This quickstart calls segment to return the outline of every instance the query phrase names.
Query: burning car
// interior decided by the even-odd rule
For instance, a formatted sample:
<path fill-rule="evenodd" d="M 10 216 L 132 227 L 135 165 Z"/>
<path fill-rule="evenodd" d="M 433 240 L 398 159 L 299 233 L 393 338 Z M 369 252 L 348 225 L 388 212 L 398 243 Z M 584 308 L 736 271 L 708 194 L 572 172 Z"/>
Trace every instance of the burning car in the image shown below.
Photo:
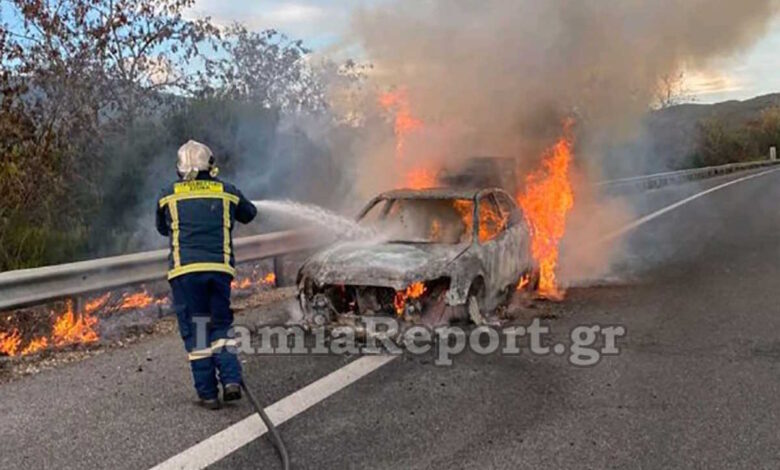
<path fill-rule="evenodd" d="M 533 287 L 539 272 L 531 253 L 530 230 L 523 215 L 511 197 L 502 189 L 478 189 L 470 190 L 436 188 L 420 190 L 396 190 L 381 194 L 370 201 L 357 217 L 361 225 L 371 227 L 380 235 L 374 238 L 339 242 L 311 256 L 302 266 L 298 275 L 299 300 L 307 321 L 320 325 L 368 316 L 387 315 L 430 326 L 446 324 L 455 319 L 470 319 L 479 324 L 489 320 L 492 312 L 509 298 L 518 285 Z"/>

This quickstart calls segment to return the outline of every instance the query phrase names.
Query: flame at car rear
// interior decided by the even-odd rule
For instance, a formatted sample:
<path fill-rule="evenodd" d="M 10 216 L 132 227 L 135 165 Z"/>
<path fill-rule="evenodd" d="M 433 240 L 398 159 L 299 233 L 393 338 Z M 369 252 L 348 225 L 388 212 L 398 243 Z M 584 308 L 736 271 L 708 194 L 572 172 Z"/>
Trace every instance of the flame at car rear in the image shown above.
<path fill-rule="evenodd" d="M 517 200 L 524 212 L 533 232 L 531 241 L 532 253 L 540 268 L 539 293 L 546 298 L 560 299 L 563 293 L 557 282 L 556 269 L 558 265 L 560 241 L 565 232 L 567 217 L 574 204 L 574 196 L 571 182 L 570 167 L 572 156 L 573 139 L 572 131 L 573 121 L 567 120 L 564 124 L 562 136 L 544 155 L 541 168 L 526 177 L 524 192 L 518 195 Z"/>

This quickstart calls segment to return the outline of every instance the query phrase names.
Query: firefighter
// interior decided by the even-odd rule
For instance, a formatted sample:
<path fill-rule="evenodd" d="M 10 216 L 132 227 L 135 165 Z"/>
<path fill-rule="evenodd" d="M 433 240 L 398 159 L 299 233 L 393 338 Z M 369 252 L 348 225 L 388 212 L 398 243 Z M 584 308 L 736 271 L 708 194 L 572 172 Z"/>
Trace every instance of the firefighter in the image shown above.
<path fill-rule="evenodd" d="M 171 287 L 180 333 L 187 351 L 200 405 L 210 409 L 220 409 L 218 383 L 222 384 L 222 399 L 226 402 L 241 399 L 242 371 L 229 334 L 233 321 L 233 313 L 230 307 L 231 282 L 236 273 L 232 239 L 233 222 L 249 223 L 256 217 L 257 209 L 234 185 L 217 179 L 218 170 L 211 150 L 203 144 L 190 140 L 178 150 L 177 170 L 180 180 L 171 184 L 162 191 L 158 200 L 156 219 L 157 229 L 161 235 L 169 237 L 170 249 L 168 279 Z"/>

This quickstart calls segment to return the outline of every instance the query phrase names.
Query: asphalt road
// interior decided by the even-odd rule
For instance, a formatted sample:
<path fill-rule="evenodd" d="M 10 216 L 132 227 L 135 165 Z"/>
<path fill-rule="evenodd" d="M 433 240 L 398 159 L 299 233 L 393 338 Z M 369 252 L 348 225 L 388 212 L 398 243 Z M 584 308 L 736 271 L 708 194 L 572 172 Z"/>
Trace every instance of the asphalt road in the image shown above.
<path fill-rule="evenodd" d="M 541 313 L 553 331 L 552 341 L 564 340 L 577 325 L 618 324 L 628 329 L 619 354 L 586 368 L 571 366 L 565 356 L 479 356 L 470 352 L 457 357 L 451 367 L 434 366 L 430 357 L 400 357 L 280 426 L 296 468 L 780 468 L 780 435 L 776 432 L 780 405 L 780 293 L 777 288 L 780 277 L 780 171 L 716 191 L 647 223 L 624 237 L 610 282 L 570 290 L 564 302 L 557 304 L 538 302 L 524 313 L 528 318 Z M 177 337 L 162 337 L 0 387 L 0 468 L 149 468 L 249 415 L 246 403 L 216 413 L 194 408 L 185 358 Z M 247 376 L 263 403 L 274 402 L 353 360 L 345 357 L 246 357 Z M 278 461 L 266 436 L 216 462 L 213 468 L 277 468 Z M 633 201 L 640 216 L 739 175 L 655 191 Z"/>

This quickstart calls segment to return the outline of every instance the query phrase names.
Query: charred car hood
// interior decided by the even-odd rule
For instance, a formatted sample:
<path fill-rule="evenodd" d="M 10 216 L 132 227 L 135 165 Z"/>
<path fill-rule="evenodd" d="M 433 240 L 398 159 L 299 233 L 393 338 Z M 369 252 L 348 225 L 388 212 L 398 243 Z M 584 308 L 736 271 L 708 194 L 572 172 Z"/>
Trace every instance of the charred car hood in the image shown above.
<path fill-rule="evenodd" d="M 447 276 L 447 266 L 466 249 L 468 245 L 455 245 L 396 243 L 373 244 L 339 243 L 312 256 L 301 269 L 302 276 L 313 281 L 317 284 L 370 285 L 402 289 L 412 282 L 434 279 Z"/>

